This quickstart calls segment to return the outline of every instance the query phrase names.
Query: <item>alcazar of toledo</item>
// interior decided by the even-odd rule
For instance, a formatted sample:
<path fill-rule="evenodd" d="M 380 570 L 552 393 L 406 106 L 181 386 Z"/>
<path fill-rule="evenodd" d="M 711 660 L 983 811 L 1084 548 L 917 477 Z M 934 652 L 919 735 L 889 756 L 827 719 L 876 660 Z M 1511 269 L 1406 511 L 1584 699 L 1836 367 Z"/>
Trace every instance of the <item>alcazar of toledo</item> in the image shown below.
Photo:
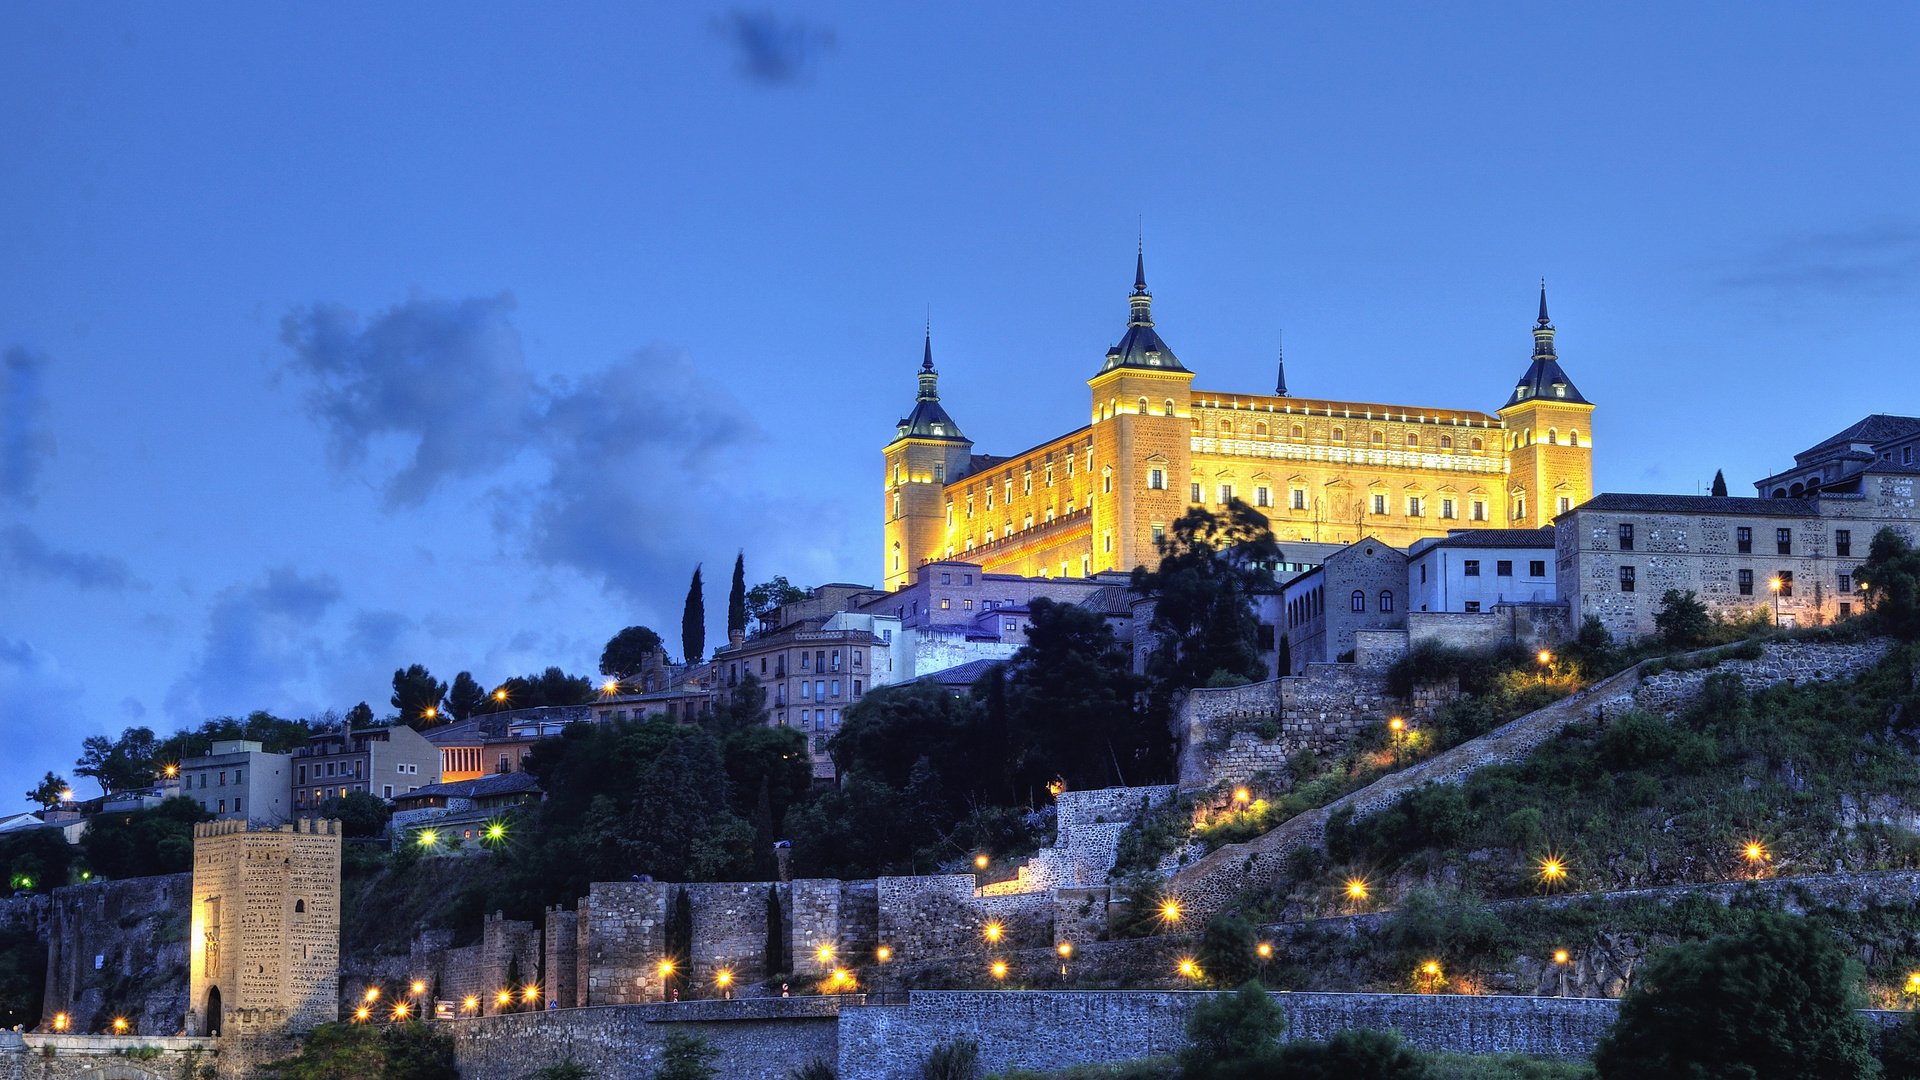
<path fill-rule="evenodd" d="M 1537 528 L 1592 497 L 1592 408 L 1558 362 L 1543 286 L 1531 362 L 1498 411 L 1302 398 L 1289 394 L 1283 366 L 1273 393 L 1204 390 L 1155 329 L 1142 256 L 1138 260 L 1127 327 L 1090 379 L 1089 423 L 1012 455 L 979 454 L 940 401 L 929 336 L 919 375 L 918 399 L 885 449 L 884 583 L 888 591 L 909 585 L 918 566 L 938 559 L 963 559 L 996 574 L 1080 577 L 1157 562 L 1155 539 L 1191 507 L 1219 508 L 1236 497 L 1260 509 L 1280 539 L 1347 544 L 1369 536 L 1398 547 L 1456 530 Z"/>

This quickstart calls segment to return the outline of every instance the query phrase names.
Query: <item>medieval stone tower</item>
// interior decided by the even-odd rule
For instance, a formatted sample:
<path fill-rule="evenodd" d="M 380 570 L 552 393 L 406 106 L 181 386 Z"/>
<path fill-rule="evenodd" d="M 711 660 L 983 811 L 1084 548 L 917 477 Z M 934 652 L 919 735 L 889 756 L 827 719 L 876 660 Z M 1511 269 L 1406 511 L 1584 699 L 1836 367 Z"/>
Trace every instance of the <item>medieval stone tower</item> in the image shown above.
<path fill-rule="evenodd" d="M 1092 571 L 1122 570 L 1159 561 L 1154 544 L 1155 524 L 1171 523 L 1187 510 L 1190 478 L 1190 392 L 1194 374 L 1185 368 L 1155 330 L 1151 312 L 1152 295 L 1146 287 L 1143 248 L 1137 251 L 1135 283 L 1130 298 L 1127 330 L 1089 381 L 1092 401 L 1091 470 L 1096 482 L 1088 502 L 1092 510 Z"/>
<path fill-rule="evenodd" d="M 245 1065 L 287 1053 L 293 1037 L 338 1018 L 341 838 L 336 820 L 301 819 L 274 828 L 231 820 L 196 824 L 192 891 L 188 1033 L 222 1036 L 221 1070 L 226 1075 L 243 1075 Z"/>
<path fill-rule="evenodd" d="M 1555 330 L 1548 317 L 1545 285 L 1543 281 L 1531 364 L 1499 413 L 1504 423 L 1509 465 L 1507 501 L 1509 519 L 1515 528 L 1550 525 L 1555 517 L 1587 501 L 1592 496 L 1592 404 L 1583 397 L 1558 362 L 1554 344 Z"/>
<path fill-rule="evenodd" d="M 913 411 L 898 422 L 896 438 L 885 447 L 884 589 L 893 590 L 909 584 L 918 565 L 943 542 L 950 524 L 943 494 L 948 481 L 969 473 L 972 446 L 940 403 L 929 328 L 918 378 L 919 389 Z"/>

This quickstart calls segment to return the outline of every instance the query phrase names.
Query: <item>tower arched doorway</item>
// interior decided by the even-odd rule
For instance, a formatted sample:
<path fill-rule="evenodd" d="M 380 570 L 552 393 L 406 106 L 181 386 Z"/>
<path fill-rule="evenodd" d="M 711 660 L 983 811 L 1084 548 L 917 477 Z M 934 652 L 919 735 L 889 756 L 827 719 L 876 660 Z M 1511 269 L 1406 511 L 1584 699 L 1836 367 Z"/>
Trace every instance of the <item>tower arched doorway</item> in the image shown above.
<path fill-rule="evenodd" d="M 205 1016 L 206 1020 L 206 1035 L 216 1037 L 221 1034 L 223 1023 L 221 992 L 217 986 L 210 986 L 207 992 Z"/>

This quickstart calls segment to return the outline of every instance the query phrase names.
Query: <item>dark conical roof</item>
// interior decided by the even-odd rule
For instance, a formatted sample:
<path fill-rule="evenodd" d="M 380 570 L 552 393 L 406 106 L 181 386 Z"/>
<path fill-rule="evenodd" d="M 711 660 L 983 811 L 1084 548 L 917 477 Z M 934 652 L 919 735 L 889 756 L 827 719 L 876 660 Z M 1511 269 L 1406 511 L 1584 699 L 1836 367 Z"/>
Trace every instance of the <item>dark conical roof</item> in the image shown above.
<path fill-rule="evenodd" d="M 898 437 L 941 439 L 963 442 L 967 440 L 951 417 L 940 403 L 937 387 L 938 374 L 933 364 L 929 327 L 923 349 L 923 361 L 918 375 L 919 389 L 913 411 L 897 422 Z"/>
<path fill-rule="evenodd" d="M 1539 314 L 1534 330 L 1535 348 L 1528 368 L 1519 381 L 1504 408 L 1539 399 L 1545 399 L 1575 404 L 1592 404 L 1583 397 L 1559 364 L 1554 345 L 1555 330 L 1548 318 L 1544 279 L 1541 286 Z"/>
<path fill-rule="evenodd" d="M 1144 268 L 1144 246 L 1137 251 L 1135 284 L 1129 299 L 1130 311 L 1128 327 L 1120 341 L 1108 351 L 1099 371 L 1104 372 L 1123 367 L 1181 371 L 1186 370 L 1155 330 L 1151 316 L 1151 294 L 1147 289 Z"/>

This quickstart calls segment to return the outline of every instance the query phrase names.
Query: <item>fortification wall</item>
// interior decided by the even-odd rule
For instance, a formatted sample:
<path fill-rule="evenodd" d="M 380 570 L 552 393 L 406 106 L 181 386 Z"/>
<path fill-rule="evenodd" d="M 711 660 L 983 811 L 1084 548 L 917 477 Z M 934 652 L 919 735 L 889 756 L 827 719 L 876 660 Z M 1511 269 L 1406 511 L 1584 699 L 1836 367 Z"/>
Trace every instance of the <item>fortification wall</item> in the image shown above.
<path fill-rule="evenodd" d="M 1798 684 L 1850 678 L 1882 661 L 1893 644 L 1886 639 L 1850 644 L 1833 644 L 1785 641 L 1768 644 L 1758 659 L 1725 659 L 1710 668 L 1687 671 L 1668 670 L 1645 677 L 1633 692 L 1633 706 L 1642 710 L 1670 715 L 1687 707 L 1699 695 L 1708 675 L 1725 674 L 1739 678 L 1749 693 L 1784 683 Z"/>
<path fill-rule="evenodd" d="M 836 1061 L 838 999 L 815 997 L 748 1001 L 712 1001 L 602 1007 L 485 1017 L 448 1024 L 454 1038 L 457 1067 L 463 1080 L 521 1080 L 534 1068 L 571 1059 L 587 1067 L 600 1080 L 645 1080 L 654 1075 L 668 1033 L 703 1036 L 722 1052 L 715 1063 L 720 1076 L 735 1080 L 785 1080 L 790 1069 L 817 1058 Z"/>
<path fill-rule="evenodd" d="M 10 1031 L 0 1031 L 0 1080 L 176 1080 L 180 1076 L 195 1075 L 198 1068 L 220 1063 L 216 1040 L 208 1038 L 173 1037 L 124 1037 L 77 1035 L 20 1035 Z M 138 1059 L 127 1057 L 128 1051 L 137 1049 L 155 1052 L 154 1056 Z"/>
<path fill-rule="evenodd" d="M 1501 603 L 1484 612 L 1408 612 L 1408 634 L 1410 646 L 1431 640 L 1456 649 L 1486 649 L 1515 641 L 1529 648 L 1550 647 L 1567 640 L 1572 636 L 1568 606 L 1563 603 Z"/>
<path fill-rule="evenodd" d="M 579 945 L 579 921 L 576 912 L 555 906 L 547 909 L 544 914 L 542 973 L 543 981 L 543 995 L 550 1007 L 574 1007 L 582 1004 L 578 975 Z"/>

